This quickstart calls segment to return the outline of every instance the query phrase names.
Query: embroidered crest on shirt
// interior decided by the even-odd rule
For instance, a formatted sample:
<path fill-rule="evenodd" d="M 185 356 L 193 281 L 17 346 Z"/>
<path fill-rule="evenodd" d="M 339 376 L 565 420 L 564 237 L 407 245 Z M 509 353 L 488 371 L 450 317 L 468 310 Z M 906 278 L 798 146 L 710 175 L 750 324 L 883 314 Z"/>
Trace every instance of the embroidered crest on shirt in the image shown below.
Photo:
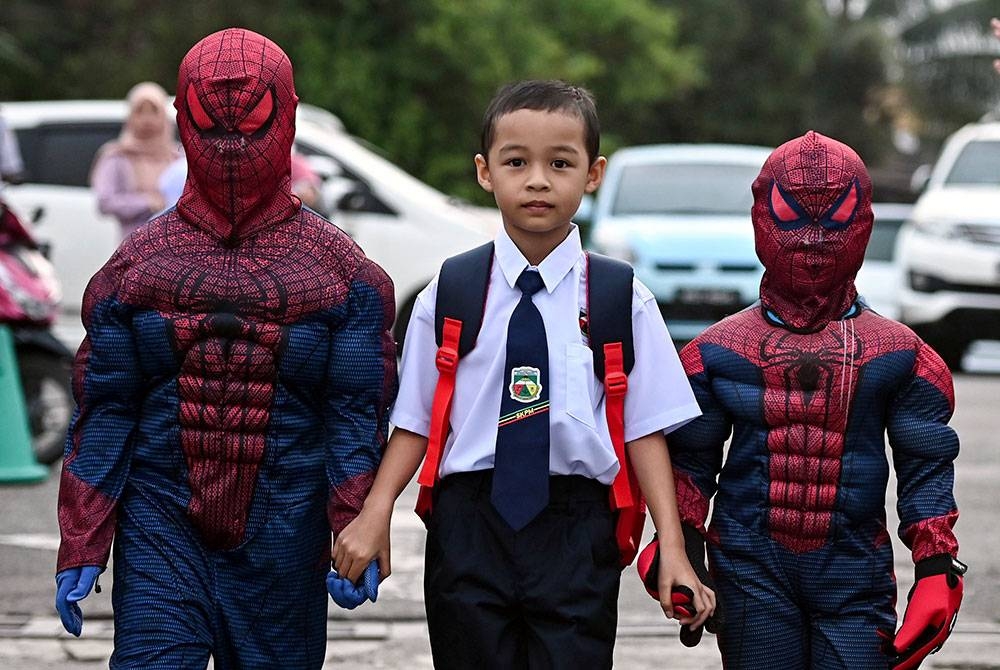
<path fill-rule="evenodd" d="M 510 397 L 514 400 L 523 403 L 530 403 L 536 401 L 540 398 L 542 388 L 541 377 L 541 373 L 538 368 L 527 366 L 521 366 L 511 369 L 511 381 L 509 387 Z"/>

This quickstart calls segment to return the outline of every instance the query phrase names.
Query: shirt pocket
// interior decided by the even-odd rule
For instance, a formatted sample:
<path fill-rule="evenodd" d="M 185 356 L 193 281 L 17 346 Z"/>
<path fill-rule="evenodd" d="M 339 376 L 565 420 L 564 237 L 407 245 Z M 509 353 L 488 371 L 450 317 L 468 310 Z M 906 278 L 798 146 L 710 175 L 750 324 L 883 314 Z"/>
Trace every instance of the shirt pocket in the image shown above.
<path fill-rule="evenodd" d="M 594 375 L 592 351 L 587 347 L 578 343 L 568 343 L 565 350 L 566 370 L 566 413 L 592 429 L 596 427 L 593 406 L 593 395 Z"/>

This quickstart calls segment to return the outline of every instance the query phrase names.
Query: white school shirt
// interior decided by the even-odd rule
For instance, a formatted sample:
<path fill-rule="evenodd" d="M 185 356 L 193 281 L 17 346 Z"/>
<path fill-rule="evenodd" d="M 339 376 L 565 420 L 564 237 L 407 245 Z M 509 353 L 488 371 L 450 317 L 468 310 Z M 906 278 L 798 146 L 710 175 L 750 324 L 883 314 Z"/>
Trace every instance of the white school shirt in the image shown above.
<path fill-rule="evenodd" d="M 579 326 L 580 307 L 585 304 L 585 258 L 575 224 L 566 239 L 537 266 L 546 287 L 532 298 L 543 319 L 547 336 L 549 377 L 540 383 L 549 385 L 550 475 L 582 475 L 610 485 L 620 468 L 606 423 L 604 385 L 595 378 L 592 355 Z M 502 228 L 495 241 L 495 252 L 481 330 L 474 348 L 459 361 L 450 420 L 452 430 L 446 441 L 440 467 L 440 476 L 493 468 L 501 396 L 510 382 L 510 371 L 505 371 L 507 323 L 522 294 L 515 281 L 529 264 Z M 635 363 L 629 377 L 625 404 L 625 441 L 630 441 L 658 431 L 669 432 L 701 414 L 653 295 L 639 280 L 633 280 L 632 310 Z M 418 295 L 408 327 L 402 357 L 399 393 L 389 421 L 396 426 L 423 436 L 429 436 L 432 401 L 437 381 L 434 315 L 438 277 Z"/>

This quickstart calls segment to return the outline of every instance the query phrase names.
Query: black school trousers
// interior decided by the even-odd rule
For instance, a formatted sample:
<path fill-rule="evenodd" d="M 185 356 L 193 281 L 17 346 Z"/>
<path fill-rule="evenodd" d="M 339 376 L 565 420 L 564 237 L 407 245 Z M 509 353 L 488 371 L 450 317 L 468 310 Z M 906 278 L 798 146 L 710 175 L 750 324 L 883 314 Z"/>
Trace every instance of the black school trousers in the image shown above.
<path fill-rule="evenodd" d="M 600 669 L 612 667 L 621 571 L 607 486 L 581 476 L 550 476 L 550 505 L 521 531 L 513 532 L 491 505 L 492 470 L 450 475 L 438 482 L 433 512 L 428 527 L 425 560 L 425 601 L 434 666 L 440 670 Z"/>

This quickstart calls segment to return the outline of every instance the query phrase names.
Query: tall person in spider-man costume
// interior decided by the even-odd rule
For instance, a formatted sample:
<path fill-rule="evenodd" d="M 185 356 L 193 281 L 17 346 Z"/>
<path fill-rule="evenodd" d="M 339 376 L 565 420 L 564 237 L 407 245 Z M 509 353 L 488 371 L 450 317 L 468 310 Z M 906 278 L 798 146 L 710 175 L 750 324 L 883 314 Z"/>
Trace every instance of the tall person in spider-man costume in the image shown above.
<path fill-rule="evenodd" d="M 82 312 L 87 335 L 77 357 L 73 384 L 78 407 L 67 441 L 59 495 L 58 607 L 68 631 L 80 634 L 79 605 L 106 564 L 114 541 L 115 648 L 111 668 L 205 668 L 211 654 L 216 668 L 320 668 L 326 646 L 327 578 L 331 565 L 331 538 L 359 513 L 383 451 L 389 406 L 396 388 L 395 348 L 390 333 L 394 312 L 391 281 L 345 234 L 300 204 L 290 191 L 289 174 L 296 104 L 290 61 L 276 44 L 250 31 L 229 28 L 197 43 L 181 62 L 176 99 L 177 122 L 190 169 L 180 202 L 129 236 L 88 286 Z"/>
<path fill-rule="evenodd" d="M 726 615 L 718 640 L 726 668 L 836 669 L 914 668 L 948 636 L 961 602 L 964 566 L 956 560 L 958 545 L 952 529 L 959 515 L 953 495 L 953 459 L 958 455 L 958 437 L 948 425 L 954 406 L 952 379 L 940 357 L 904 326 L 870 310 L 858 296 L 854 283 L 872 228 L 871 182 L 863 162 L 850 147 L 812 131 L 775 149 L 752 186 L 756 250 L 765 268 L 758 303 L 716 324 L 683 349 L 681 357 L 704 415 L 669 436 L 682 521 L 708 539 L 709 562 Z M 896 585 L 884 504 L 889 473 L 885 442 L 887 434 L 898 484 L 899 535 L 912 554 L 916 579 L 900 630 L 896 632 Z M 704 527 L 713 495 L 714 506 L 710 528 Z M 723 442 L 732 437 L 725 463 Z"/>

